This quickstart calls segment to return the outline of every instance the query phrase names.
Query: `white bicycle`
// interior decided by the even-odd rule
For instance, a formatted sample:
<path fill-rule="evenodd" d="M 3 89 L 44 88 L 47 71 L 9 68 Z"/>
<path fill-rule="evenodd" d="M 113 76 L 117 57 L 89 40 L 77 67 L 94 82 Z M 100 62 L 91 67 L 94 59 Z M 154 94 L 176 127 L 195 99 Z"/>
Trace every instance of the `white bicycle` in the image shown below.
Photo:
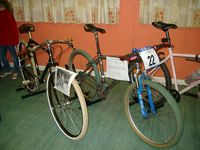
<path fill-rule="evenodd" d="M 159 50 L 164 48 L 168 48 L 168 55 L 166 56 L 161 60 L 157 62 L 154 59 L 154 54 L 149 54 L 147 57 L 152 59 L 149 59 L 149 64 L 154 63 L 155 66 L 157 65 L 159 67 L 154 67 L 154 68 L 149 71 L 150 76 L 153 77 L 156 72 L 159 72 L 160 68 L 160 64 L 165 64 L 169 61 L 171 62 L 171 66 L 173 77 L 174 82 L 175 90 L 171 89 L 171 93 L 175 96 L 177 96 L 178 101 L 180 99 L 180 95 L 188 91 L 192 88 L 198 86 L 200 87 L 200 74 L 197 74 L 195 77 L 193 74 L 193 79 L 188 79 L 187 86 L 181 89 L 178 83 L 176 71 L 174 58 L 177 57 L 181 58 L 185 58 L 187 60 L 191 60 L 197 62 L 195 63 L 199 63 L 200 61 L 200 54 L 193 54 L 175 53 L 173 51 L 174 47 L 171 43 L 171 41 L 169 33 L 169 29 L 175 29 L 178 27 L 174 24 L 172 24 L 164 23 L 160 21 L 157 22 L 153 22 L 152 25 L 157 28 L 160 29 L 165 32 L 166 37 L 161 39 L 162 43 L 163 44 L 156 45 L 151 47 L 151 48 L 153 47 L 157 53 L 155 54 L 157 54 Z M 171 80 L 171 78 L 166 79 L 165 77 L 165 80 Z M 199 67 L 198 71 L 200 69 Z M 170 75 L 171 74 L 167 75 L 170 76 Z M 198 94 L 199 96 L 199 93 Z"/>

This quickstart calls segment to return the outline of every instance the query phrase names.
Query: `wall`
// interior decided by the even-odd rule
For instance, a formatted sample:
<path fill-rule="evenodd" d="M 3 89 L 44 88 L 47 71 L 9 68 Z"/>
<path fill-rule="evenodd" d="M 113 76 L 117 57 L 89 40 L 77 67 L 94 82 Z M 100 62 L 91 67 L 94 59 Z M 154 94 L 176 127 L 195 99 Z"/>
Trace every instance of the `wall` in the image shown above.
<path fill-rule="evenodd" d="M 103 54 L 107 54 L 122 55 L 130 52 L 133 47 L 143 47 L 147 45 L 158 44 L 165 33 L 160 30 L 156 29 L 151 25 L 146 25 L 140 24 L 138 20 L 139 14 L 139 0 L 121 0 L 120 15 L 120 24 L 116 25 L 112 25 L 98 24 L 99 27 L 103 28 L 108 32 L 105 34 L 99 34 L 101 46 Z M 72 38 L 74 42 L 75 47 L 83 49 L 93 56 L 95 55 L 95 43 L 94 38 L 92 34 L 84 31 L 83 24 L 63 24 L 59 23 L 55 24 L 45 23 L 34 23 L 36 30 L 32 35 L 35 40 L 39 42 L 48 39 L 61 39 Z M 174 43 L 175 47 L 174 51 L 184 53 L 200 53 L 199 39 L 200 39 L 200 28 L 178 28 L 178 29 L 170 31 L 171 35 L 172 42 Z M 199 64 L 192 62 L 185 62 L 180 59 L 176 60 L 177 65 L 176 66 L 177 68 L 178 78 L 183 79 L 185 76 L 198 67 L 199 69 Z M 67 62 L 68 55 L 66 54 L 63 58 L 63 62 Z M 40 59 L 40 64 L 44 64 L 44 59 Z M 24 22 L 18 22 L 18 25 L 22 24 Z M 21 35 L 21 39 L 25 37 L 25 35 Z"/>

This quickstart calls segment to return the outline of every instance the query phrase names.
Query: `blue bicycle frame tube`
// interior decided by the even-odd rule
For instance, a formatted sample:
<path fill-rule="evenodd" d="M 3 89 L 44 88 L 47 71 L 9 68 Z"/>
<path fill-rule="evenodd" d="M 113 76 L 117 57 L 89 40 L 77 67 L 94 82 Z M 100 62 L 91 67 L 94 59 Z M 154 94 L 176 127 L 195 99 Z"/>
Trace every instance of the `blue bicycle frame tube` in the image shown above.
<path fill-rule="evenodd" d="M 153 101 L 152 96 L 151 90 L 149 86 L 146 87 L 146 88 L 148 95 L 149 102 L 150 104 L 151 110 L 153 114 L 156 114 L 156 111 L 155 106 Z"/>
<path fill-rule="evenodd" d="M 143 73 L 139 78 L 139 85 L 138 83 L 139 87 L 137 88 L 137 92 L 139 104 L 141 109 L 141 113 L 144 118 L 147 118 L 148 116 L 148 114 L 144 106 L 144 103 L 142 97 L 142 92 L 143 90 L 142 81 L 147 78 L 146 77 Z M 151 90 L 149 86 L 146 86 L 147 94 L 148 94 L 148 98 L 152 113 L 155 114 L 156 112 L 155 106 L 153 101 L 152 96 Z"/>
<path fill-rule="evenodd" d="M 146 86 L 147 94 L 148 94 L 148 98 L 152 113 L 155 114 L 156 112 L 155 106 L 154 103 L 152 96 L 152 94 L 151 90 L 149 86 Z M 151 79 L 147 77 L 149 76 L 146 76 L 143 72 L 141 76 L 143 77 L 141 77 L 143 81 L 145 78 L 146 80 L 150 80 Z"/>
<path fill-rule="evenodd" d="M 137 92 L 139 104 L 140 105 L 141 113 L 144 118 L 147 118 L 148 116 L 148 114 L 146 110 L 145 111 L 144 103 L 142 97 L 143 86 L 142 85 L 142 78 L 144 77 L 140 76 L 139 79 L 138 83 L 139 82 L 138 86 L 139 85 L 138 89 L 137 87 Z"/>

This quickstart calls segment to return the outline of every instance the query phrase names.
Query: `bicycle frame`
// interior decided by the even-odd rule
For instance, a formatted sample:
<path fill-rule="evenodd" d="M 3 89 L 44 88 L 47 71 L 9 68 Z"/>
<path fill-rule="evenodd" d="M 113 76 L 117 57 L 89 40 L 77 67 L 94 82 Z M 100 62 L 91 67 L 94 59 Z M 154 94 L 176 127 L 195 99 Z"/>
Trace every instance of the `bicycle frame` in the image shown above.
<path fill-rule="evenodd" d="M 50 46 L 47 47 L 47 52 L 50 53 L 48 60 L 48 62 L 45 67 L 44 72 L 43 70 L 42 75 L 40 71 L 39 66 L 37 59 L 36 53 L 35 51 L 31 52 L 29 52 L 28 57 L 30 57 L 31 64 L 30 62 L 30 64 L 33 69 L 33 73 L 31 73 L 25 68 L 23 68 L 23 72 L 24 71 L 30 75 L 33 76 L 33 77 L 38 84 L 46 82 L 45 81 L 45 76 L 52 66 L 56 66 L 58 64 L 54 62 L 53 54 L 51 50 Z M 30 39 L 28 43 L 27 49 L 32 48 L 30 45 L 32 44 L 39 45 L 39 44 L 31 39 Z M 23 61 L 23 59 L 21 60 L 19 61 Z M 22 67 L 24 66 L 20 66 L 20 68 Z M 25 59 L 27 58 L 23 58 Z M 23 73 L 22 74 L 23 76 Z"/>
<path fill-rule="evenodd" d="M 192 88 L 200 84 L 200 80 L 194 82 L 190 84 L 186 87 L 181 90 L 179 90 L 178 82 L 177 77 L 176 69 L 175 66 L 174 57 L 187 58 L 195 58 L 196 56 L 195 54 L 191 54 L 175 53 L 171 52 L 173 51 L 173 47 L 169 47 L 168 49 L 169 53 L 169 55 L 164 58 L 160 63 L 160 64 L 165 63 L 169 61 L 170 61 L 170 65 L 172 70 L 173 77 L 175 88 L 180 94 L 182 94 L 186 92 Z M 155 68 L 153 69 L 151 70 L 154 71 L 157 69 Z"/>
<path fill-rule="evenodd" d="M 102 62 L 103 56 L 105 59 L 105 56 L 102 55 L 99 42 L 98 33 L 99 32 L 94 32 L 95 39 L 96 43 L 97 53 L 97 60 L 99 61 L 94 61 L 98 63 L 96 64 L 99 64 L 100 72 L 100 76 L 103 83 L 105 83 L 105 76 L 104 72 L 103 61 Z"/>
<path fill-rule="evenodd" d="M 40 75 L 39 67 L 35 52 L 31 52 L 30 55 L 31 64 L 33 68 L 33 74 L 37 76 L 37 79 Z M 30 39 L 26 48 L 27 50 L 35 45 L 39 45 L 39 44 L 30 38 Z M 41 83 L 40 79 L 39 82 L 40 83 Z"/>
<path fill-rule="evenodd" d="M 196 85 L 200 84 L 200 80 L 195 81 L 190 84 L 188 84 L 188 86 L 181 90 L 179 90 L 177 78 L 176 70 L 175 66 L 174 57 L 187 58 L 193 58 L 194 60 L 197 59 L 197 60 L 200 59 L 200 55 L 195 54 L 191 54 L 175 53 L 172 52 L 174 47 L 173 46 L 171 43 L 171 41 L 169 33 L 169 29 L 175 29 L 178 27 L 174 24 L 170 24 L 164 23 L 160 21 L 156 22 L 152 22 L 152 25 L 156 28 L 162 30 L 164 33 L 165 31 L 165 38 L 161 38 L 162 44 L 158 45 L 155 46 L 156 49 L 167 48 L 169 53 L 167 57 L 162 60 L 161 60 L 160 64 L 163 63 L 165 63 L 170 60 L 172 72 L 173 73 L 173 77 L 174 81 L 175 89 L 176 90 L 181 94 L 182 94 L 186 92 L 195 86 L 198 86 Z M 156 69 L 157 68 L 153 68 L 152 71 L 155 71 Z"/>
<path fill-rule="evenodd" d="M 103 64 L 103 60 L 107 58 L 105 57 L 115 57 L 119 58 L 122 56 L 110 55 L 103 55 L 101 52 L 99 41 L 98 34 L 98 32 L 94 32 L 95 40 L 96 41 L 97 55 L 94 57 L 92 62 L 93 62 L 97 65 L 99 65 L 100 77 L 102 83 L 105 84 L 106 84 L 105 77 L 105 72 Z"/>
<path fill-rule="evenodd" d="M 29 59 L 30 57 L 31 64 L 30 62 L 32 69 L 33 67 L 33 74 L 37 80 L 38 79 L 39 79 L 38 82 L 41 83 L 42 83 L 42 81 L 45 75 L 42 75 L 42 78 L 40 78 L 41 74 L 40 74 L 38 62 L 36 57 L 35 50 L 34 52 L 30 52 L 28 55 Z M 33 40 L 32 40 L 30 32 L 29 33 L 28 35 L 29 37 L 28 45 L 26 47 L 26 51 L 27 51 L 35 46 L 39 45 L 38 43 Z M 23 70 L 30 74 L 32 75 L 32 73 L 29 73 L 29 71 L 24 68 L 23 69 Z M 18 61 L 22 61 L 27 58 L 24 58 Z M 19 65 L 21 65 L 21 64 L 20 62 Z M 21 68 L 23 66 L 20 66 L 20 67 Z M 46 72 L 45 70 L 44 74 Z"/>
<path fill-rule="evenodd" d="M 23 78 L 22 85 L 26 87 L 31 94 L 32 96 L 33 94 L 34 93 L 41 93 L 39 90 L 40 86 L 39 86 L 40 84 L 45 82 L 45 78 L 48 72 L 50 73 L 53 71 L 52 68 L 53 67 L 57 66 L 59 64 L 54 59 L 53 51 L 57 44 L 64 44 L 65 47 L 60 52 L 58 56 L 64 52 L 65 51 L 73 48 L 73 43 L 72 45 L 71 40 L 48 40 L 44 42 L 33 47 L 28 45 L 26 48 L 27 52 L 22 58 L 19 62 L 21 64 L 22 62 L 20 61 L 25 61 L 27 58 L 27 56 L 29 61 L 30 61 L 27 66 L 31 65 L 32 71 L 30 72 L 24 65 L 20 65 L 20 70 Z M 36 52 L 39 49 L 43 51 L 48 54 L 48 61 L 43 72 L 41 74 L 40 71 L 37 59 Z M 24 76 L 24 72 L 30 76 L 33 80 L 34 81 L 31 81 Z M 32 84 L 34 88 L 30 88 L 29 90 L 29 84 Z M 30 45 L 32 41 L 33 42 L 32 40 L 30 43 Z M 25 97 L 27 97 L 26 95 Z"/>
<path fill-rule="evenodd" d="M 30 63 L 30 64 L 33 69 L 33 73 L 31 73 L 27 70 L 24 68 L 19 70 L 22 72 L 22 70 L 27 71 L 25 72 L 32 76 L 33 76 L 36 82 L 40 83 L 44 83 L 45 81 L 44 82 L 45 74 L 46 76 L 48 70 L 52 65 L 55 61 L 54 62 L 53 54 L 49 43 L 49 46 L 47 43 L 47 49 L 46 49 L 42 47 L 40 48 L 42 49 L 48 53 L 49 58 L 48 63 L 47 63 L 43 72 L 42 75 L 41 75 L 37 58 L 36 53 L 36 51 L 32 51 L 31 49 L 40 44 L 38 43 L 32 39 L 31 31 L 32 32 L 36 31 L 35 30 L 35 27 L 31 24 L 23 24 L 23 25 L 19 27 L 19 32 L 22 33 L 26 33 L 29 39 L 26 47 L 25 48 L 25 53 L 26 57 L 25 57 L 21 59 L 19 57 L 19 64 L 21 69 L 24 66 L 21 66 L 21 61 L 25 60 L 28 56 L 31 62 Z M 23 73 L 21 73 L 23 77 L 24 79 Z"/>
<path fill-rule="evenodd" d="M 79 75 L 80 75 L 80 81 L 82 77 L 82 74 L 84 78 L 84 74 L 87 74 L 93 78 L 92 76 L 95 75 L 95 80 L 93 80 L 95 84 L 95 91 L 90 94 L 92 92 L 88 92 L 85 90 L 86 91 L 85 94 L 86 95 L 89 93 L 88 95 L 92 95 L 92 96 L 90 97 L 95 98 L 90 101 L 88 99 L 88 103 L 89 105 L 97 102 L 103 99 L 105 99 L 109 89 L 110 89 L 118 82 L 111 82 L 116 80 L 112 80 L 106 78 L 104 70 L 104 60 L 106 59 L 107 55 L 103 55 L 101 52 L 99 41 L 98 32 L 103 33 L 105 33 L 105 30 L 100 28 L 95 27 L 93 24 L 85 24 L 84 28 L 86 32 L 87 31 L 93 33 L 93 34 L 95 38 L 96 49 L 96 53 L 95 57 L 92 57 L 88 54 L 82 50 L 78 49 L 75 53 L 76 49 L 71 55 L 69 61 L 69 65 L 70 69 L 74 70 L 79 72 L 78 70 L 78 66 L 73 68 L 73 62 L 72 62 L 77 54 L 84 55 L 88 61 L 87 64 L 83 65 L 87 68 L 84 68 L 84 70 L 80 71 Z M 81 61 L 77 59 L 76 61 L 78 62 Z M 99 96 L 95 97 L 95 95 L 96 94 Z M 91 89 L 93 90 L 94 88 L 92 87 Z M 97 100 L 94 99 L 98 98 L 97 99 Z"/>

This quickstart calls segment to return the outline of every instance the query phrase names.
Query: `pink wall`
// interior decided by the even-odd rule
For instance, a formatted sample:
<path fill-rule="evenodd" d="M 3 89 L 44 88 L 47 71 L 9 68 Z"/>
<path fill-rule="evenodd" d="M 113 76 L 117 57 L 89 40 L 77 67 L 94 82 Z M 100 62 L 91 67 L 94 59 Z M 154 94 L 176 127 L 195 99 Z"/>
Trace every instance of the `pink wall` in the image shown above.
<path fill-rule="evenodd" d="M 112 25 L 98 24 L 99 27 L 103 28 L 108 32 L 105 34 L 100 34 L 100 41 L 103 54 L 107 54 L 122 55 L 130 52 L 133 47 L 143 47 L 147 45 L 157 44 L 164 35 L 164 32 L 154 28 L 152 25 L 146 25 L 140 24 L 138 20 L 139 16 L 139 0 L 121 0 L 120 15 L 120 24 L 116 25 Z M 48 39 L 61 39 L 72 38 L 74 42 L 75 47 L 83 49 L 93 56 L 95 55 L 95 43 L 94 38 L 92 34 L 84 31 L 83 24 L 65 24 L 57 23 L 59 24 L 41 23 L 34 23 L 37 31 L 32 34 L 34 39 L 39 42 Z M 200 47 L 199 43 L 200 35 L 200 28 L 179 28 L 175 30 L 171 30 L 171 39 L 175 46 L 174 52 L 191 53 L 200 53 Z M 200 65 L 196 63 L 186 62 L 179 59 L 175 62 L 177 62 L 177 72 L 179 78 L 183 78 L 192 71 L 198 67 L 198 69 Z M 67 62 L 68 52 L 63 58 L 63 62 Z M 41 64 L 44 64 L 43 60 L 41 59 Z M 22 24 L 22 22 L 19 22 L 18 25 Z M 24 38 L 24 35 L 21 36 Z"/>

